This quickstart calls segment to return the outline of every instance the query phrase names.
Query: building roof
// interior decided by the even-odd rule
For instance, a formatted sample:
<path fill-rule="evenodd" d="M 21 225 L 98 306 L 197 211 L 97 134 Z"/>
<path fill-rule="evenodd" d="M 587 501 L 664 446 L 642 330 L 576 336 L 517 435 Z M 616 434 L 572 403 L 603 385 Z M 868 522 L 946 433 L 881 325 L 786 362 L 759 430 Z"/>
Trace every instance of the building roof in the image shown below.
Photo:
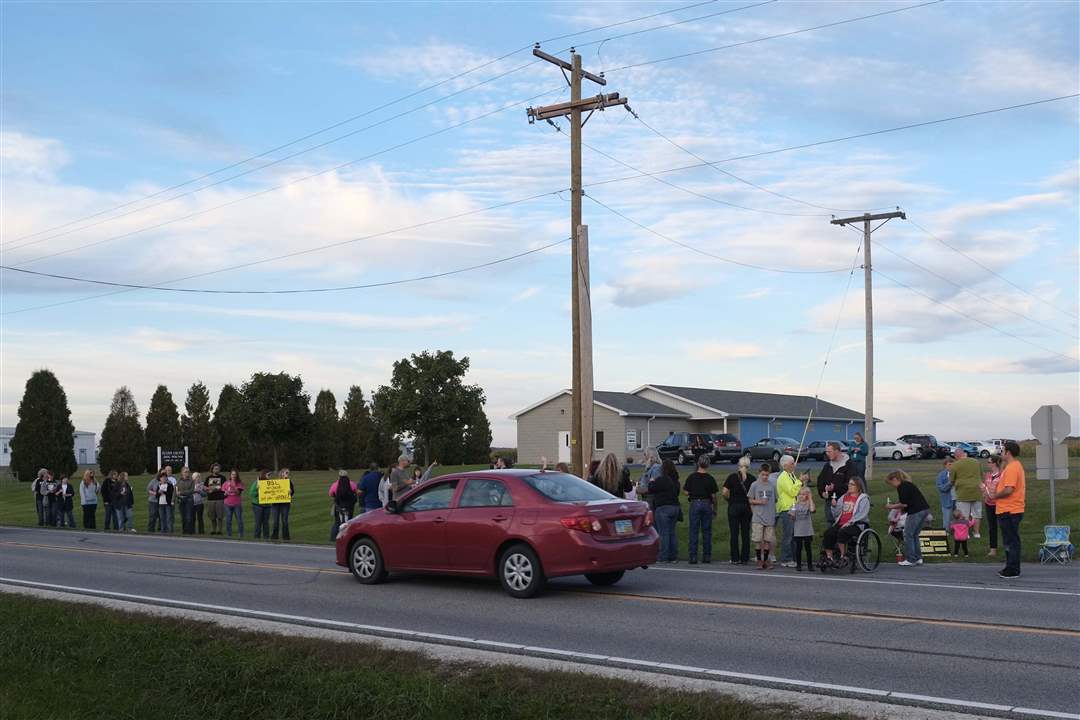
<path fill-rule="evenodd" d="M 639 417 L 690 418 L 689 414 L 659 403 L 638 396 L 630 393 L 599 391 L 594 391 L 593 396 L 594 405 L 598 405 L 625 417 L 631 416 Z M 564 389 L 535 403 L 512 415 L 510 419 L 515 419 L 563 395 L 571 395 L 570 389 Z"/>
<path fill-rule="evenodd" d="M 638 393 L 647 388 L 684 400 L 700 407 L 707 412 L 738 417 L 793 418 L 807 418 L 812 409 L 815 418 L 826 420 L 863 420 L 861 412 L 808 396 L 697 388 L 665 385 L 648 384 L 634 391 Z"/>
<path fill-rule="evenodd" d="M 5 426 L 0 428 L 0 436 L 14 436 L 16 427 Z M 75 436 L 95 436 L 94 432 L 76 430 L 73 434 Z"/>

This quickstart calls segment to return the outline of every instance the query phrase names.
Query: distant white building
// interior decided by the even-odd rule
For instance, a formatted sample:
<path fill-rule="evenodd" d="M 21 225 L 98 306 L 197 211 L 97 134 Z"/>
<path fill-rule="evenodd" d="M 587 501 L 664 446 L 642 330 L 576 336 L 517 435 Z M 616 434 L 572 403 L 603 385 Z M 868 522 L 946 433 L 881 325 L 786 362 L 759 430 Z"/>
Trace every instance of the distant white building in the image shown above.
<path fill-rule="evenodd" d="M 74 452 L 76 460 L 79 465 L 91 465 L 96 464 L 96 433 L 75 430 L 74 435 Z M 11 463 L 11 450 L 10 443 L 14 435 L 15 427 L 0 427 L 0 467 L 8 467 Z"/>

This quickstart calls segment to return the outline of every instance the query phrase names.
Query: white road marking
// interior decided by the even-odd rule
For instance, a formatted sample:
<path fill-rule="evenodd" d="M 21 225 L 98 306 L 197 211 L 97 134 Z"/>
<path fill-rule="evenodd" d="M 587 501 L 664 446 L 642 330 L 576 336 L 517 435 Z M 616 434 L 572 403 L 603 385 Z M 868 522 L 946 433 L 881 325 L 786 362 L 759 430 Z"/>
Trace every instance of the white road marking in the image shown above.
<path fill-rule="evenodd" d="M 710 575 L 724 575 L 802 581 L 814 581 L 893 585 L 935 588 L 955 590 L 968 590 L 1080 597 L 1080 593 L 1076 592 L 1022 588 L 997 587 L 977 585 L 961 585 L 941 583 L 914 582 L 898 580 L 847 578 L 810 574 L 800 575 L 792 575 L 781 573 L 755 573 L 738 571 L 710 570 L 687 568 L 677 568 L 658 566 L 650 566 L 649 571 L 661 571 L 681 573 L 692 573 Z"/>
<path fill-rule="evenodd" d="M 515 652 L 571 658 L 588 664 L 646 667 L 656 672 L 721 678 L 751 684 L 763 684 L 785 688 L 812 689 L 834 694 L 901 700 L 924 705 L 941 705 L 964 711 L 991 710 L 999 712 L 1075 720 L 1080 720 L 1080 714 L 990 704 L 958 699 L 811 682 L 795 679 L 703 668 L 653 661 L 602 655 L 538 646 L 524 647 L 484 640 L 348 622 L 329 619 L 185 601 L 176 599 L 141 595 L 0 577 L 0 584 L 43 589 L 203 611 L 219 612 L 223 614 L 341 630 L 384 637 L 399 638 L 444 645 L 511 650 Z"/>

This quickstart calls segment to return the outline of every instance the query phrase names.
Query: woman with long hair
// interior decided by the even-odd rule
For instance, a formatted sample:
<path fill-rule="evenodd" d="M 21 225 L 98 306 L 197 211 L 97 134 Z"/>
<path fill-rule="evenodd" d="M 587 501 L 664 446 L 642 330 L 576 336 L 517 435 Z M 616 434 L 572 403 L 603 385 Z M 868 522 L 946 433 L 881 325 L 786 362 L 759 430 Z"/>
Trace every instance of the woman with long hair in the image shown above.
<path fill-rule="evenodd" d="M 678 475 L 674 462 L 665 459 L 662 464 L 659 476 L 649 482 L 648 491 L 654 511 L 654 517 L 661 544 L 659 562 L 678 563 L 678 546 L 676 527 L 681 509 L 679 498 L 680 488 Z"/>
<path fill-rule="evenodd" d="M 621 482 L 621 474 L 618 461 L 614 453 L 608 453 L 599 463 L 593 475 L 590 479 L 597 486 L 619 498 L 625 498 L 625 494 L 630 488 Z"/>
<path fill-rule="evenodd" d="M 243 539 L 244 533 L 242 494 L 246 489 L 237 470 L 233 469 L 229 472 L 229 477 L 222 486 L 224 497 L 223 503 L 226 515 L 225 530 L 227 536 L 232 537 L 233 520 L 235 518 L 237 522 L 239 537 Z"/>
<path fill-rule="evenodd" d="M 750 550 L 750 536 L 752 513 L 747 494 L 749 487 L 756 480 L 749 471 L 751 463 L 749 456 L 739 458 L 737 471 L 727 477 L 722 488 L 722 494 L 728 502 L 727 513 L 729 528 L 730 564 L 748 564 Z"/>
<path fill-rule="evenodd" d="M 83 529 L 96 529 L 96 513 L 100 489 L 92 470 L 86 470 L 83 475 L 82 482 L 79 487 L 80 501 L 83 513 Z"/>
<path fill-rule="evenodd" d="M 988 557 L 995 557 L 997 553 L 998 541 L 998 530 L 996 512 L 996 490 L 1004 465 L 1001 455 L 994 454 L 989 459 L 989 472 L 985 473 L 981 488 L 985 511 L 984 515 L 987 519 L 989 540 L 989 546 Z"/>

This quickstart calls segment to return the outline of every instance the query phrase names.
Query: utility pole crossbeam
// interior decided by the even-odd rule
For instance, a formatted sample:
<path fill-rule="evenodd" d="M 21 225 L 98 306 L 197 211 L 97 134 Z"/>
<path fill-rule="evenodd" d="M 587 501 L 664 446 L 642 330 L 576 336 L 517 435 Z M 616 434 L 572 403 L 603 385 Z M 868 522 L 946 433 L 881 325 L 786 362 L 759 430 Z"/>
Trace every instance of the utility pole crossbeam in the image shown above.
<path fill-rule="evenodd" d="M 874 397 L 873 305 L 872 286 L 871 237 L 876 228 L 870 228 L 873 221 L 883 221 L 878 227 L 895 218 L 906 219 L 906 214 L 898 209 L 894 212 L 873 214 L 868 213 L 858 216 L 831 220 L 831 224 L 839 226 L 851 225 L 862 222 L 863 228 L 865 323 L 865 364 L 864 439 L 869 449 L 867 454 L 863 481 L 865 490 L 869 495 L 874 459 L 874 447 L 876 440 L 876 430 L 873 411 Z"/>
<path fill-rule="evenodd" d="M 571 447 L 572 473 L 585 478 L 592 456 L 593 386 L 591 334 L 591 308 L 589 300 L 589 268 L 587 228 L 582 224 L 582 128 L 594 111 L 620 106 L 629 109 L 627 99 L 614 92 L 582 99 L 582 78 L 604 87 L 608 83 L 604 77 L 583 70 L 581 56 L 571 47 L 570 62 L 544 52 L 536 44 L 533 55 L 558 67 L 567 79 L 571 93 L 570 101 L 527 109 L 528 123 L 560 117 L 568 117 L 570 121 L 571 161 L 571 195 L 572 361 L 572 402 Z M 589 113 L 583 122 L 582 111 Z"/>

